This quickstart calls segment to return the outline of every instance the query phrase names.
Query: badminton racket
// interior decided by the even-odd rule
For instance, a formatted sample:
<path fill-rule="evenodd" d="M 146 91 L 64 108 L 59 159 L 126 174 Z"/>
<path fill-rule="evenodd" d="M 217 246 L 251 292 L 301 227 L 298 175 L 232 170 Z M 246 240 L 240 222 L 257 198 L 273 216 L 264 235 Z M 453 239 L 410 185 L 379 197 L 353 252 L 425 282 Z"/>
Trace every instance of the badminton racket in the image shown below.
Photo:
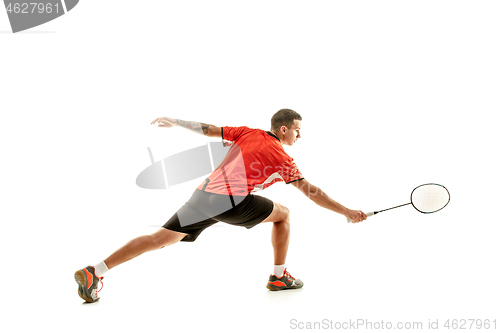
<path fill-rule="evenodd" d="M 411 192 L 410 199 L 410 203 L 408 203 L 401 205 L 382 210 L 370 212 L 366 214 L 369 217 L 382 212 L 409 205 L 411 204 L 418 211 L 425 214 L 428 214 L 436 212 L 444 208 L 450 202 L 450 195 L 448 190 L 443 186 L 438 184 L 430 183 L 428 184 L 424 184 L 417 187 Z M 347 219 L 348 224 L 353 220 Z"/>

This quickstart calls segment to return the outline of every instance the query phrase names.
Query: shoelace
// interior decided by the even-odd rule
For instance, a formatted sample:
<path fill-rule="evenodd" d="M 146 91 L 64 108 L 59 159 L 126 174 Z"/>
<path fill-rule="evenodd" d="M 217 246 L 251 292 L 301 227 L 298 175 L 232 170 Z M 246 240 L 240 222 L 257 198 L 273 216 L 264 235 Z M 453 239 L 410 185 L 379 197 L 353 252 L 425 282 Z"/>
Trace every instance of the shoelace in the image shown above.
<path fill-rule="evenodd" d="M 98 292 L 100 292 L 102 290 L 103 286 L 103 281 L 102 283 L 103 277 L 102 277 L 100 278 L 99 279 L 100 284 L 101 282 L 101 288 L 98 290 L 94 289 L 94 291 L 92 293 L 96 292 L 95 293 L 95 297 L 97 300 L 98 296 Z"/>
<path fill-rule="evenodd" d="M 284 274 L 286 275 L 288 281 L 291 282 L 294 280 L 294 277 L 292 276 L 291 275 L 288 271 L 285 270 Z"/>
<path fill-rule="evenodd" d="M 103 278 L 102 276 L 99 280 L 100 284 L 101 282 L 101 287 L 96 293 L 100 292 L 102 290 L 103 286 L 103 281 L 102 283 Z"/>

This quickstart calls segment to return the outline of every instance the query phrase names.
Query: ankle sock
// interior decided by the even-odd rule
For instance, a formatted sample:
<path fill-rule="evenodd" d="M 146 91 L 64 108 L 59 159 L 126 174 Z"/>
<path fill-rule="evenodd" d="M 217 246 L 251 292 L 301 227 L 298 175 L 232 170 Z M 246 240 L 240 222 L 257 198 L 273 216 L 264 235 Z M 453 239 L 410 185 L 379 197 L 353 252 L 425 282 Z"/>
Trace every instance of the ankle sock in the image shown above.
<path fill-rule="evenodd" d="M 101 277 L 109 270 L 104 261 L 101 261 L 101 262 L 94 266 L 95 270 L 95 274 L 97 277 Z"/>
<path fill-rule="evenodd" d="M 283 276 L 285 268 L 285 267 L 284 263 L 283 265 L 274 265 L 274 275 L 279 278 Z"/>

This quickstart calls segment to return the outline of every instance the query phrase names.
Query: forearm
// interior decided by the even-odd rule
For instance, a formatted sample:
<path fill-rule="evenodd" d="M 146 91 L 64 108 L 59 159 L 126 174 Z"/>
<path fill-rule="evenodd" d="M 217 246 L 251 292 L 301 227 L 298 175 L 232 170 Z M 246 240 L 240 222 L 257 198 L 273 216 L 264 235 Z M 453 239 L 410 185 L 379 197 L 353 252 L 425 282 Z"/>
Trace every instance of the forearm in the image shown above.
<path fill-rule="evenodd" d="M 341 214 L 345 216 L 350 220 L 355 223 L 363 221 L 368 217 L 361 211 L 350 210 L 332 199 L 318 187 L 311 184 L 305 179 L 301 179 L 301 180 L 293 182 L 292 183 L 295 187 L 302 191 L 306 196 L 318 205 L 325 208 L 337 213 Z"/>
<path fill-rule="evenodd" d="M 187 129 L 199 134 L 206 135 L 209 133 L 209 128 L 211 125 L 203 123 L 192 121 L 186 121 L 178 119 L 174 119 L 176 125 Z"/>
<path fill-rule="evenodd" d="M 222 127 L 217 127 L 213 125 L 192 121 L 186 121 L 178 119 L 167 117 L 161 117 L 153 120 L 151 124 L 155 124 L 158 123 L 158 127 L 170 128 L 174 126 L 179 126 L 190 130 L 195 133 L 204 135 L 210 137 L 222 137 Z"/>
<path fill-rule="evenodd" d="M 313 202 L 322 207 L 343 215 L 347 213 L 348 209 L 339 203 L 332 199 L 324 192 L 318 187 L 313 187 L 309 192 L 309 197 Z"/>

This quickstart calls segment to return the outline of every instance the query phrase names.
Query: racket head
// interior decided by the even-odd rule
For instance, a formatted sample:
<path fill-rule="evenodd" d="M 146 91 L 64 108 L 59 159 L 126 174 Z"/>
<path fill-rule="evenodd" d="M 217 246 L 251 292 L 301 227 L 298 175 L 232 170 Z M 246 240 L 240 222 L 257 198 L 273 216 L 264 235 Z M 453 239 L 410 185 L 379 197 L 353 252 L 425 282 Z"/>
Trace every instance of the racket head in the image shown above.
<path fill-rule="evenodd" d="M 413 190 L 410 197 L 411 203 L 416 210 L 422 213 L 427 214 L 433 213 L 443 209 L 449 203 L 450 199 L 450 195 L 448 190 L 443 185 L 432 183 L 427 183 L 429 184 L 424 184 L 417 187 Z"/>

